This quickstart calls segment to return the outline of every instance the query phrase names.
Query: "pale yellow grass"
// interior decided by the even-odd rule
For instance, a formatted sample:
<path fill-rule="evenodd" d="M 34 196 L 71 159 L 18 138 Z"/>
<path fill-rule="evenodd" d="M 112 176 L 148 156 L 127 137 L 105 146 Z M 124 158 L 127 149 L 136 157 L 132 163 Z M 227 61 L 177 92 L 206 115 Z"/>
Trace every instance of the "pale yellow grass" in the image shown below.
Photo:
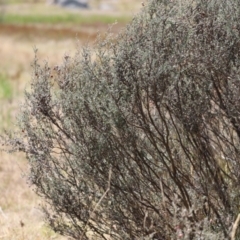
<path fill-rule="evenodd" d="M 44 223 L 42 214 L 39 209 L 39 205 L 41 201 L 27 184 L 26 181 L 27 179 L 23 177 L 27 170 L 27 163 L 24 157 L 20 154 L 9 154 L 0 152 L 0 193 L 1 191 L 0 200 L 0 239 L 9 240 L 34 240 L 67 239 L 60 236 L 50 230 Z"/>
<path fill-rule="evenodd" d="M 41 201 L 26 182 L 27 178 L 22 175 L 27 172 L 28 167 L 27 162 L 23 155 L 17 154 L 10 154 L 0 152 L 0 240 L 41 240 L 60 239 L 58 240 L 68 239 L 58 235 L 49 229 L 44 223 L 43 215 L 39 209 L 39 204 Z M 52 65 L 62 62 L 64 54 L 74 54 L 77 46 L 77 40 L 74 39 L 70 40 L 68 39 L 60 41 L 49 40 L 33 41 L 29 41 L 25 39 L 20 39 L 16 36 L 0 36 L 0 56 L 0 72 L 8 76 L 14 88 L 14 96 L 12 100 L 0 100 L 0 131 L 4 128 L 13 128 L 20 104 L 23 99 L 23 93 L 25 88 L 31 77 L 31 62 L 34 56 L 33 49 L 35 45 L 39 50 L 39 58 L 42 63 L 46 60 Z"/>
<path fill-rule="evenodd" d="M 0 36 L 0 43 L 1 41 L 0 50 L 0 55 L 2 56 L 0 59 L 0 72 L 6 75 L 10 80 L 14 81 L 13 83 L 16 88 L 18 92 L 22 92 L 23 89 L 26 83 L 30 81 L 31 77 L 31 63 L 34 58 L 34 50 L 35 46 L 38 50 L 38 56 L 42 65 L 46 61 L 48 61 L 50 65 L 61 63 L 65 54 L 73 55 L 75 53 L 77 46 L 77 39 L 68 39 L 60 41 L 49 40 L 35 41 L 28 41 L 19 39 L 15 36 Z"/>

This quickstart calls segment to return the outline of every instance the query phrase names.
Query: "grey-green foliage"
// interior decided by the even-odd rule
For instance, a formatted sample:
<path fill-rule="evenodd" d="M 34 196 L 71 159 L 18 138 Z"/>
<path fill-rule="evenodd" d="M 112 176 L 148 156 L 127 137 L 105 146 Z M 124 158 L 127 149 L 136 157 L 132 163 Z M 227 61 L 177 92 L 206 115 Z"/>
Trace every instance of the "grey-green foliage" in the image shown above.
<path fill-rule="evenodd" d="M 6 141 L 16 150 L 25 151 L 31 167 L 29 179 L 36 188 L 36 192 L 45 199 L 47 204 L 44 208 L 47 221 L 54 230 L 77 239 L 125 239 L 229 239 L 232 233 L 232 239 L 240 239 L 239 231 L 233 232 L 232 227 L 239 212 L 240 196 L 239 184 L 240 176 L 239 160 L 240 144 L 240 101 L 240 61 L 239 57 L 240 47 L 240 2 L 235 0 L 210 0 L 178 1 L 151 0 L 118 37 L 100 38 L 94 49 L 85 48 L 72 58 L 66 56 L 62 65 L 51 68 L 47 64 L 40 68 L 36 57 L 34 64 L 34 74 L 32 80 L 32 90 L 26 94 L 19 121 L 20 134 Z"/>

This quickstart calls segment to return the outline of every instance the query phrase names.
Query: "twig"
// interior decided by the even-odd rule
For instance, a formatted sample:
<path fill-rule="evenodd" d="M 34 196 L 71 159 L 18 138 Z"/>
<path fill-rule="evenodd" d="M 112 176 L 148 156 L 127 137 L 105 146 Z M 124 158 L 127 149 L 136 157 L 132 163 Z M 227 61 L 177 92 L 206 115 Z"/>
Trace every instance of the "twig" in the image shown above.
<path fill-rule="evenodd" d="M 88 220 L 84 228 L 84 230 L 80 238 L 80 240 L 81 240 L 85 231 L 92 216 L 97 209 L 101 202 L 105 197 L 109 191 L 110 190 L 111 180 L 112 171 L 112 167 L 110 167 L 109 172 L 108 183 L 107 188 L 103 195 L 102 196 L 99 200 L 94 207 L 94 208 L 90 213 L 89 219 Z"/>
<path fill-rule="evenodd" d="M 240 220 L 240 213 L 239 213 L 236 220 L 235 221 L 232 229 L 231 236 L 231 240 L 235 240 L 235 237 L 236 233 Z"/>
<path fill-rule="evenodd" d="M 7 217 L 3 211 L 1 207 L 0 208 L 0 212 L 5 219 L 7 219 Z"/>

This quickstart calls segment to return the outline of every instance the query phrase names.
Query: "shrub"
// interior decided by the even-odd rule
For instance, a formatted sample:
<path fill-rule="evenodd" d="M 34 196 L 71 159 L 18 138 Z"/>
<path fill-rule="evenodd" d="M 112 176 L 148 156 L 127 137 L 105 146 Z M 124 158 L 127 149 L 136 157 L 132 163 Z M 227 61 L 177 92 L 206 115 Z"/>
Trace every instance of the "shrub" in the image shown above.
<path fill-rule="evenodd" d="M 30 92 L 27 92 L 19 120 L 19 134 L 4 140 L 14 149 L 25 152 L 30 164 L 29 180 L 35 187 L 37 193 L 44 198 L 47 205 L 43 207 L 48 222 L 55 231 L 76 239 L 165 239 L 240 239 L 238 228 L 239 218 L 240 191 L 239 187 L 240 175 L 239 155 L 240 149 L 240 74 L 240 36 L 240 1 L 211 0 L 177 1 L 151 0 L 116 39 L 110 35 L 105 39 L 100 39 L 93 50 L 86 47 L 71 58 L 66 56 L 62 65 L 51 68 L 47 63 L 41 67 L 36 56 Z"/>

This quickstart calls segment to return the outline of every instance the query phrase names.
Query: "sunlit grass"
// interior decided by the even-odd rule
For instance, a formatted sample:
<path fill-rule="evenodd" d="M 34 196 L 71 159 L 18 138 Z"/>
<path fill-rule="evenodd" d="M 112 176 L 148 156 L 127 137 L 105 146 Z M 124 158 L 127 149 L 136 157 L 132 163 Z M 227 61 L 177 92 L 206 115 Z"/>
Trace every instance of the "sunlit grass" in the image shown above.
<path fill-rule="evenodd" d="M 1 175 L 0 188 L 1 193 L 0 202 L 0 240 L 51 240 L 55 239 L 60 240 L 67 239 L 58 235 L 45 225 L 43 219 L 43 215 L 38 207 L 42 200 L 31 190 L 26 182 L 27 179 L 23 176 L 27 171 L 27 161 L 23 155 L 18 153 L 12 154 L 8 154 L 0 151 L 0 177 Z"/>
<path fill-rule="evenodd" d="M 13 94 L 13 91 L 12 86 L 5 76 L 0 74 L 0 100 L 7 99 L 11 99 Z"/>
<path fill-rule="evenodd" d="M 126 16 L 122 16 L 100 15 L 84 15 L 67 13 L 65 14 L 40 15 L 31 14 L 27 15 L 7 14 L 5 14 L 2 18 L 2 23 L 15 24 L 33 24 L 37 23 L 58 24 L 69 23 L 76 24 L 90 24 L 97 23 L 110 24 L 116 22 L 122 23 L 126 23 L 130 21 L 130 17 Z"/>

